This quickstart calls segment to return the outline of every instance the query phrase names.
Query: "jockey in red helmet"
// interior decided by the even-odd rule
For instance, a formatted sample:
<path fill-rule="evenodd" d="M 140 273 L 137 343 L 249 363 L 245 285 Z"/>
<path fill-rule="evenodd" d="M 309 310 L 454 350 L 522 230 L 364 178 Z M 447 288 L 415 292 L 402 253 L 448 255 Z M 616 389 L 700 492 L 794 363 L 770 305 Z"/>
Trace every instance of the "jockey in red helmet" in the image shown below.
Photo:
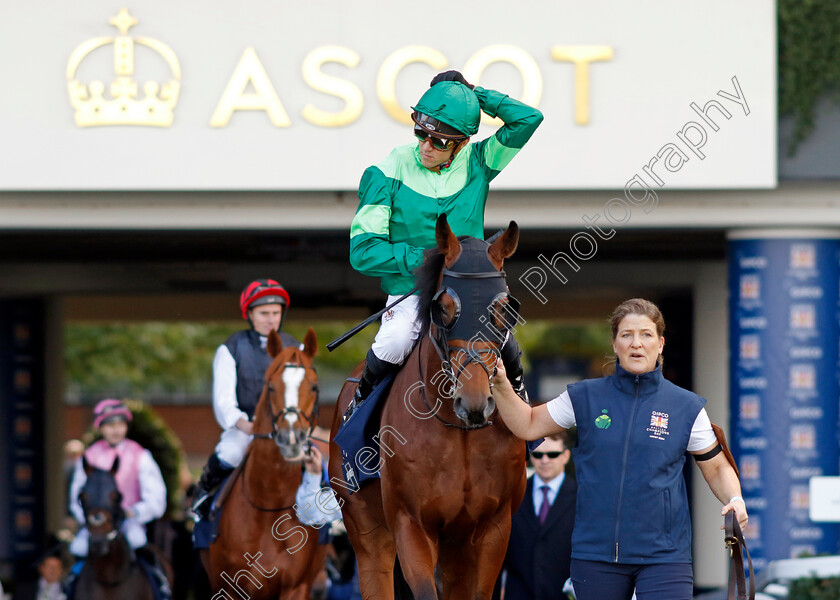
<path fill-rule="evenodd" d="M 290 303 L 290 296 L 283 286 L 273 279 L 258 279 L 247 284 L 240 295 L 241 316 L 249 322 L 250 329 L 239 331 L 218 347 L 213 364 L 213 406 L 216 419 L 223 430 L 219 441 L 204 468 L 193 495 L 194 501 L 192 509 L 198 519 L 206 519 L 209 511 L 211 493 L 242 460 L 252 437 L 252 419 L 264 385 L 264 375 L 272 360 L 267 351 L 267 337 L 273 329 L 279 333 L 284 347 L 301 345 L 293 336 L 281 331 Z M 313 482 L 307 482 L 308 471 L 300 488 L 310 484 L 316 492 L 320 487 L 320 478 L 316 476 Z"/>

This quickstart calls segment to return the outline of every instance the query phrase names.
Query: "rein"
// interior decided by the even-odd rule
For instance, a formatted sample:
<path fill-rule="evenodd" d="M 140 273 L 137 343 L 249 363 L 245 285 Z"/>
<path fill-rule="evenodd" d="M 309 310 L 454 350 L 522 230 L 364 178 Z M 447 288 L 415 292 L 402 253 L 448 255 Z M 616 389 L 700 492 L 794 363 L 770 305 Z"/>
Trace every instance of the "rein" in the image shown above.
<path fill-rule="evenodd" d="M 446 426 L 467 431 L 481 429 L 494 425 L 492 420 L 487 420 L 484 424 L 475 426 L 466 426 L 455 423 L 450 423 L 438 415 L 438 411 L 434 411 L 433 416 Z M 422 344 L 422 340 L 417 352 L 418 371 L 419 381 L 425 381 L 425 377 L 423 371 L 423 364 L 421 356 Z M 433 412 L 429 404 L 425 392 L 425 385 L 421 385 L 420 390 L 421 396 L 425 405 L 429 412 Z M 456 376 L 452 382 L 453 386 L 457 385 L 458 380 Z M 434 338 L 429 331 L 429 336 L 434 346 Z M 449 361 L 442 359 L 444 365 L 449 365 Z M 463 372 L 463 369 L 460 369 L 459 374 Z M 437 346 L 434 347 L 437 351 Z"/>
<path fill-rule="evenodd" d="M 135 553 L 128 543 L 124 536 L 121 536 L 120 528 L 124 519 L 124 510 L 119 506 L 116 510 L 109 511 L 116 518 L 112 520 L 112 529 L 107 534 L 101 535 L 90 534 L 89 542 L 88 561 L 98 561 L 107 559 L 112 551 L 112 546 L 115 542 L 120 543 L 127 549 L 129 558 L 121 569 L 121 576 L 114 581 L 102 579 L 99 572 L 94 568 L 92 564 L 90 566 L 97 584 L 110 588 L 114 588 L 120 585 L 130 577 L 136 567 Z M 90 556 L 90 549 L 96 545 L 104 543 L 108 546 L 109 551 L 105 554 L 101 556 Z M 86 522 L 87 520 L 87 511 L 85 511 Z"/>
<path fill-rule="evenodd" d="M 474 350 L 468 347 L 464 348 L 453 346 L 449 343 L 447 328 L 435 324 L 437 335 L 432 335 L 430 326 L 429 335 L 436 352 L 441 360 L 443 371 L 453 386 L 457 385 L 459 377 L 470 363 L 474 362 L 480 365 L 488 375 L 488 379 L 492 378 L 492 373 L 481 358 L 482 354 L 487 353 Z M 506 278 L 505 270 L 473 273 L 453 271 L 444 267 L 441 275 L 459 279 L 475 279 Z M 461 364 L 457 373 L 453 369 L 446 350 L 451 353 L 453 349 L 467 359 Z M 442 285 L 434 296 L 438 296 L 448 289 Z"/>
<path fill-rule="evenodd" d="M 311 439 L 319 412 L 319 391 L 316 384 L 315 389 L 315 401 L 312 409 L 308 415 L 297 407 L 289 408 L 284 406 L 275 414 L 273 410 L 272 397 L 275 391 L 269 382 L 266 387 L 268 392 L 267 397 L 266 407 L 272 426 L 272 433 L 253 433 L 252 437 L 256 440 L 269 440 L 276 441 L 276 437 L 280 432 L 277 422 L 290 414 L 294 414 L 309 425 L 306 434 L 306 440 Z M 258 505 L 254 502 L 248 489 L 247 477 L 242 473 L 243 495 L 252 508 L 264 512 L 281 512 L 296 508 L 294 504 L 282 507 L 267 507 Z M 290 367 L 315 368 L 307 366 L 301 362 L 288 362 L 283 365 L 283 369 Z"/>
<path fill-rule="evenodd" d="M 319 390 L 316 384 L 314 389 L 316 397 L 311 411 L 309 415 L 306 414 L 297 407 L 291 408 L 282 407 L 276 415 L 273 411 L 273 407 L 272 396 L 274 392 L 273 385 L 267 383 L 268 396 L 266 409 L 269 415 L 272 426 L 272 433 L 252 433 L 253 439 L 263 439 L 274 440 L 280 430 L 276 422 L 290 414 L 294 414 L 307 422 L 309 428 L 306 435 L 309 440 L 315 427 L 315 422 L 320 412 L 319 395 Z M 307 368 L 303 363 L 299 362 L 295 363 L 291 362 L 284 363 L 283 369 L 290 367 L 300 367 Z"/>

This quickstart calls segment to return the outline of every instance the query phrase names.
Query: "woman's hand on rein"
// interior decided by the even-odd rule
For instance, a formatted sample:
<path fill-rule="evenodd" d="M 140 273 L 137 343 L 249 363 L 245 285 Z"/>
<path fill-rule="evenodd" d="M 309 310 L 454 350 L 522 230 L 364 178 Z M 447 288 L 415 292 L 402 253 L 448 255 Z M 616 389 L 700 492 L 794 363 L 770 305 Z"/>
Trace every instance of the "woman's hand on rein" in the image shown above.
<path fill-rule="evenodd" d="M 729 512 L 734 511 L 740 527 L 743 532 L 748 522 L 748 515 L 746 509 L 745 502 L 739 498 L 723 506 L 721 514 L 724 516 Z M 721 526 L 720 530 L 724 530 L 724 526 Z"/>

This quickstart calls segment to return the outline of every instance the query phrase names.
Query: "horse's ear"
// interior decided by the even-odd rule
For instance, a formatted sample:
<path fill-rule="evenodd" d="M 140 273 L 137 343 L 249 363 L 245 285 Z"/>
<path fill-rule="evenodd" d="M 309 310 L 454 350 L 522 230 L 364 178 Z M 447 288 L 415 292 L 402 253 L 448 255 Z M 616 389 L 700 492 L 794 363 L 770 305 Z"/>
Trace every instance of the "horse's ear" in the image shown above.
<path fill-rule="evenodd" d="M 441 214 L 438 218 L 436 224 L 436 237 L 437 245 L 441 253 L 444 254 L 446 263 L 451 264 L 452 260 L 459 255 L 461 246 L 457 238 L 452 232 L 445 214 Z"/>
<path fill-rule="evenodd" d="M 119 468 L 120 461 L 120 457 L 116 456 L 112 465 L 109 472 L 113 476 L 115 476 Z"/>
<path fill-rule="evenodd" d="M 82 463 L 83 469 L 86 475 L 87 476 L 91 476 L 89 475 L 93 472 L 93 468 L 87 460 L 85 455 L 83 453 L 82 458 Z"/>
<path fill-rule="evenodd" d="M 518 226 L 515 221 L 510 221 L 508 228 L 505 231 L 497 240 L 492 243 L 487 251 L 492 261 L 500 265 L 503 261 L 514 253 L 518 245 L 519 233 Z"/>
<path fill-rule="evenodd" d="M 273 330 L 268 334 L 267 347 L 267 351 L 269 355 L 273 358 L 280 354 L 283 346 L 281 338 L 277 331 Z"/>
<path fill-rule="evenodd" d="M 305 336 L 303 345 L 304 347 L 304 353 L 311 358 L 317 354 L 317 337 L 313 328 L 309 327 Z"/>

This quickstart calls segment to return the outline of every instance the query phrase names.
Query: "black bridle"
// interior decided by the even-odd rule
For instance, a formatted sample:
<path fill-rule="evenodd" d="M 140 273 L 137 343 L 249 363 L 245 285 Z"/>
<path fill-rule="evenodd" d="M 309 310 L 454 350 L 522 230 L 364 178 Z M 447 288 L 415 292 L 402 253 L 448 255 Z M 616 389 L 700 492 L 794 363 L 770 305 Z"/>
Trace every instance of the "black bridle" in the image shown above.
<path fill-rule="evenodd" d="M 297 406 L 293 407 L 286 407 L 284 399 L 283 405 L 276 414 L 273 409 L 273 397 L 276 391 L 270 380 L 280 367 L 277 368 L 266 379 L 266 386 L 267 396 L 266 409 L 272 425 L 272 433 L 252 433 L 254 440 L 261 439 L 273 440 L 279 447 L 282 430 L 276 425 L 281 419 L 285 419 L 287 415 L 294 414 L 303 422 L 308 423 L 308 430 L 306 434 L 306 442 L 307 446 L 311 445 L 311 439 L 320 410 L 319 395 L 319 389 L 316 382 L 311 390 L 316 394 L 312 409 L 308 415 Z M 295 508 L 294 505 L 278 507 L 268 507 L 262 506 L 253 500 L 247 488 L 247 477 L 243 482 L 243 490 L 246 500 L 254 509 L 265 512 L 281 512 Z M 282 370 L 291 367 L 315 371 L 314 366 L 307 367 L 303 362 L 287 362 L 282 365 Z"/>
<path fill-rule="evenodd" d="M 472 343 L 468 342 L 466 347 L 453 345 L 448 338 L 455 329 L 463 329 L 458 340 L 472 333 L 471 328 L 479 330 L 479 322 L 490 327 L 500 344 L 504 342 L 507 331 L 502 331 L 495 327 L 492 318 L 488 318 L 495 302 L 505 296 L 510 302 L 518 307 L 518 302 L 508 295 L 506 284 L 496 284 L 488 285 L 491 294 L 497 292 L 489 306 L 488 315 L 479 316 L 477 323 L 468 323 L 458 328 L 458 321 L 461 314 L 461 301 L 456 291 L 445 283 L 446 277 L 458 280 L 477 280 L 506 279 L 505 270 L 472 272 L 455 271 L 444 267 L 442 271 L 441 283 L 430 304 L 430 315 L 431 325 L 428 336 L 441 362 L 442 372 L 448 381 L 453 398 L 459 384 L 460 377 L 471 362 L 480 365 L 487 375 L 489 384 L 492 390 L 491 380 L 496 367 L 487 367 L 487 354 L 499 356 L 499 350 L 493 347 L 481 348 L 474 348 Z M 448 294 L 454 301 L 454 313 L 448 325 L 444 323 L 440 311 L 440 301 L 443 294 Z M 447 426 L 467 430 L 478 429 L 493 425 L 492 420 L 480 425 L 464 426 L 444 420 L 435 411 L 434 416 Z M 431 411 L 423 387 L 421 393 L 425 406 Z M 454 352 L 458 360 L 457 371 L 450 358 Z M 420 362 L 418 352 L 418 368 L 422 368 Z M 490 364 L 496 364 L 493 359 Z"/>
<path fill-rule="evenodd" d="M 448 335 L 460 315 L 460 305 L 456 305 L 456 313 L 453 318 L 452 326 L 446 327 L 440 322 L 436 322 L 436 317 L 432 315 L 432 322 L 435 326 L 436 333 L 432 335 L 432 328 L 429 329 L 429 336 L 436 351 L 441 360 L 443 371 L 453 386 L 457 386 L 459 377 L 470 363 L 474 362 L 480 365 L 487 374 L 488 379 L 494 374 L 486 365 L 482 357 L 489 352 L 496 353 L 492 348 L 477 350 L 470 347 L 453 346 L 449 341 Z M 481 279 L 500 278 L 505 279 L 506 275 L 504 270 L 488 272 L 480 272 L 474 273 L 453 271 L 444 267 L 442 276 L 460 279 Z M 457 297 L 456 292 L 442 283 L 432 300 L 430 311 L 434 312 L 435 307 L 444 293 Z M 461 359 L 457 373 L 456 374 L 449 357 L 454 350 Z"/>
<path fill-rule="evenodd" d="M 312 409 L 308 415 L 301 410 L 298 406 L 292 407 L 286 407 L 284 399 L 282 408 L 275 414 L 273 408 L 273 397 L 276 392 L 269 378 L 275 374 L 277 370 L 276 368 L 268 378 L 266 383 L 267 397 L 266 407 L 272 426 L 272 432 L 263 434 L 254 432 L 253 437 L 256 439 L 269 439 L 279 443 L 279 437 L 281 430 L 277 424 L 279 420 L 285 419 L 287 415 L 295 414 L 302 422 L 307 422 L 308 428 L 305 439 L 309 440 L 314 429 L 320 411 L 319 396 L 319 389 L 317 383 L 312 387 L 315 394 L 315 400 Z M 314 373 L 314 367 L 308 367 L 301 362 L 287 362 L 281 367 L 284 370 L 289 367 L 302 368 L 306 370 L 312 369 Z"/>

